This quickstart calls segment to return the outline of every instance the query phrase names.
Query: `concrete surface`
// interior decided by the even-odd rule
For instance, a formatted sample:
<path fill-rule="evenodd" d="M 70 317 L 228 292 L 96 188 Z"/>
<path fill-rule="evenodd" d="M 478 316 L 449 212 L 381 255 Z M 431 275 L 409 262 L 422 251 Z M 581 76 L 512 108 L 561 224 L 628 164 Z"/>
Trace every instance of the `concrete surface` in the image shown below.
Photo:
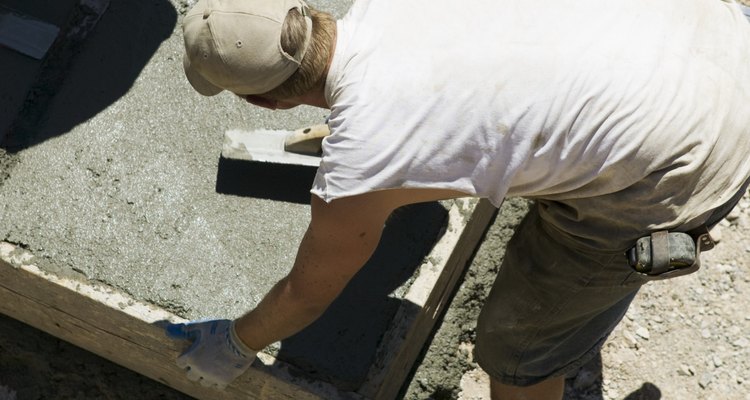
<path fill-rule="evenodd" d="M 278 198 L 262 171 L 240 173 L 218 163 L 225 129 L 292 129 L 323 122 L 328 111 L 306 107 L 287 112 L 271 112 L 255 108 L 227 93 L 207 99 L 194 92 L 183 76 L 180 18 L 193 2 L 115 0 L 74 59 L 44 117 L 12 153 L 0 152 L 0 240 L 18 244 L 36 254 L 39 266 L 64 275 L 111 285 L 187 318 L 235 317 L 254 306 L 276 281 L 288 273 L 309 218 L 309 206 L 298 199 Z M 279 345 L 278 357 L 306 368 L 319 378 L 333 380 L 343 388 L 356 388 L 364 377 L 380 337 L 398 307 L 400 291 L 435 240 L 446 215 L 446 209 L 438 203 L 405 208 L 390 221 L 381 247 L 368 265 L 327 314 L 307 330 Z M 342 15 L 350 4 L 349 0 L 310 3 Z M 217 190 L 217 182 L 230 180 L 235 186 L 253 188 L 253 194 Z M 298 192 L 310 189 L 305 181 L 292 183 Z"/>

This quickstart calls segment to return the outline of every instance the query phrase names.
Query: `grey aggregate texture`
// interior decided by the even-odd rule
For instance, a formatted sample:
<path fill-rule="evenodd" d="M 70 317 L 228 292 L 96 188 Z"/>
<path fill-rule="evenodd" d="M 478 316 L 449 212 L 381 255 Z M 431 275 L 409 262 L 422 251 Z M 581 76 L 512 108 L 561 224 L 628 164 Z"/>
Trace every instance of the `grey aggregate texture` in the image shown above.
<path fill-rule="evenodd" d="M 25 120 L 26 131 L 14 133 L 14 149 L 0 152 L 0 239 L 31 250 L 42 269 L 89 282 L 102 282 L 189 319 L 213 317 L 234 318 L 255 306 L 272 285 L 289 272 L 309 219 L 309 204 L 217 192 L 217 181 L 242 179 L 239 185 L 259 186 L 259 176 L 223 175 L 220 154 L 225 130 L 292 129 L 323 122 L 328 110 L 304 107 L 289 111 L 270 112 L 251 106 L 228 92 L 206 99 L 191 89 L 182 71 L 181 17 L 194 2 L 112 0 L 109 9 L 69 65 L 41 120 L 32 119 L 40 110 L 31 110 Z M 445 219 L 446 208 L 438 203 L 407 208 L 390 220 L 380 249 L 331 309 L 307 330 L 269 350 L 291 362 L 343 388 L 355 389 L 365 377 L 382 332 L 388 327 L 414 271 L 430 249 Z M 310 2 L 341 17 L 352 3 L 348 1 Z"/>
<path fill-rule="evenodd" d="M 32 145 L 15 154 L 17 158 L 0 191 L 2 210 L 0 238 L 26 246 L 60 273 L 73 269 L 90 280 L 111 283 L 142 299 L 153 301 L 186 317 L 234 316 L 256 304 L 262 294 L 288 271 L 310 215 L 306 205 L 216 194 L 214 186 L 224 130 L 231 129 L 287 129 L 323 121 L 326 111 L 307 108 L 283 113 L 270 113 L 251 107 L 228 93 L 207 99 L 192 91 L 182 72 L 182 36 L 176 11 L 169 2 L 113 2 L 94 33 L 74 61 L 64 83 L 49 108 Z M 204 301 L 217 297 L 225 301 Z"/>

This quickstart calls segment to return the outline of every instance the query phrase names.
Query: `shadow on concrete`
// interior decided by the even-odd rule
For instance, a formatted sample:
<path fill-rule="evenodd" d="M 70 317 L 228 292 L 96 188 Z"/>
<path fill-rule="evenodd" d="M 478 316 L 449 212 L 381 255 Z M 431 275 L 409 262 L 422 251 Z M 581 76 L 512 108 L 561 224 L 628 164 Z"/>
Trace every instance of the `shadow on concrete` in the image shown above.
<path fill-rule="evenodd" d="M 30 91 L 12 128 L 0 146 L 11 152 L 16 152 L 69 132 L 72 128 L 96 115 L 123 96 L 130 88 L 160 44 L 171 35 L 177 21 L 177 12 L 168 0 L 137 1 L 111 0 L 107 10 L 85 40 L 78 44 L 61 43 L 46 59 L 39 77 Z M 65 99 L 57 99 L 55 106 L 59 108 L 53 117 L 45 114 L 52 100 L 57 94 L 63 83 L 73 90 L 66 90 Z M 76 15 L 72 15 L 69 24 L 76 25 Z"/>
<path fill-rule="evenodd" d="M 310 192 L 317 168 L 307 166 L 274 164 L 231 159 L 221 157 L 218 166 L 216 184 L 216 193 L 267 199 L 304 204 L 310 204 Z"/>
<path fill-rule="evenodd" d="M 447 218 L 447 211 L 438 203 L 425 203 L 404 207 L 396 211 L 386 225 L 379 245 L 374 254 L 322 317 L 300 333 L 283 341 L 277 358 L 298 367 L 311 377 L 332 383 L 340 389 L 350 391 L 358 389 L 365 379 L 383 335 L 393 321 L 395 313 L 403 303 L 408 307 L 409 303 L 390 294 L 412 278 L 416 269 L 429 253 L 443 231 Z"/>

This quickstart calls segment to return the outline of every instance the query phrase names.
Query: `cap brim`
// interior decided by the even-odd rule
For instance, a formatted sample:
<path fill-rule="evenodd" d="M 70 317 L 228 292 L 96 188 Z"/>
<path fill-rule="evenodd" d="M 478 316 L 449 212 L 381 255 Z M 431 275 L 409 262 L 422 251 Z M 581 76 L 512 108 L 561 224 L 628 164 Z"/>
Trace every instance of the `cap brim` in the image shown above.
<path fill-rule="evenodd" d="M 218 94 L 224 90 L 224 89 L 213 84 L 204 78 L 198 71 L 193 68 L 187 55 L 184 55 L 183 62 L 184 71 L 187 79 L 193 88 L 202 95 L 207 96 L 213 96 Z"/>

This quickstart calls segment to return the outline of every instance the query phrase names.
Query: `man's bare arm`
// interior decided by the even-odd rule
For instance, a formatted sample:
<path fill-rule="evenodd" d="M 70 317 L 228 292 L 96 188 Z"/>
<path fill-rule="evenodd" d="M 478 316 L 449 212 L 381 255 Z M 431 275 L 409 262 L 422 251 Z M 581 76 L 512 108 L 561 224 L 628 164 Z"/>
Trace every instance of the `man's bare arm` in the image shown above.
<path fill-rule="evenodd" d="M 316 196 L 312 196 L 312 216 L 310 224 L 299 248 L 295 263 L 290 273 L 276 284 L 256 308 L 237 320 L 236 328 L 239 338 L 250 348 L 259 350 L 272 343 L 292 335 L 316 320 L 339 294 L 350 280 L 368 260 L 374 251 L 380 239 L 383 227 L 388 217 L 396 208 L 408 204 L 465 196 L 461 192 L 427 189 L 395 189 L 364 194 L 326 203 Z"/>

